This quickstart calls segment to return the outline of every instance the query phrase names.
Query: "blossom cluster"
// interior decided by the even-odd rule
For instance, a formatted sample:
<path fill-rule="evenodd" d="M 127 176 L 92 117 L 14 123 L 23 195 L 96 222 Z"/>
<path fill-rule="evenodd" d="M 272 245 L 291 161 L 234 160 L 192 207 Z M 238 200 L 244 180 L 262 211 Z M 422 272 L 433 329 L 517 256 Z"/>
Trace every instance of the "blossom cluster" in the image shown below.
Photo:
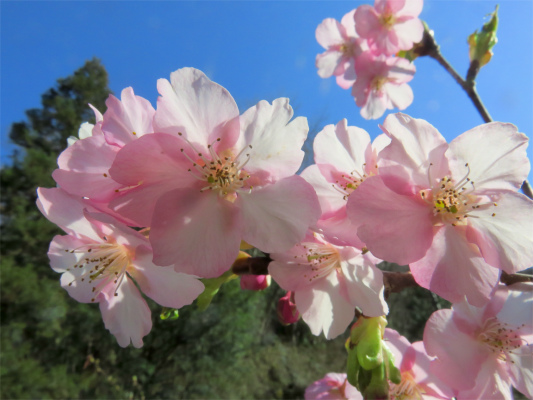
<path fill-rule="evenodd" d="M 350 89 L 356 105 L 361 108 L 361 115 L 366 119 L 376 119 L 382 116 L 386 109 L 396 108 L 403 110 L 413 102 L 413 93 L 408 83 L 413 77 L 416 70 L 414 64 L 406 59 L 394 56 L 399 52 L 410 50 L 414 44 L 421 42 L 424 30 L 423 23 L 418 17 L 422 10 L 424 0 L 375 0 L 374 7 L 364 4 L 346 14 L 340 22 L 332 18 L 325 19 L 316 29 L 316 40 L 326 51 L 316 56 L 316 66 L 320 77 L 327 78 L 335 75 L 337 84 L 344 89 Z"/>
<path fill-rule="evenodd" d="M 437 310 L 430 318 L 424 332 L 424 340 L 412 343 L 392 329 L 385 328 L 383 338 L 394 359 L 394 363 L 401 375 L 399 382 L 389 382 L 388 394 L 391 400 L 412 399 L 452 399 L 459 400 L 486 399 L 511 400 L 513 386 L 529 398 L 533 398 L 533 378 L 531 374 L 533 363 L 533 349 L 530 344 L 533 337 L 533 317 L 531 310 L 533 299 L 533 284 L 519 283 L 508 287 L 500 286 L 489 303 L 483 307 L 473 307 L 465 301 L 454 304 L 452 309 Z M 363 400 L 363 395 L 349 383 L 346 374 L 328 373 L 325 377 L 311 384 L 305 392 L 305 400 L 326 399 L 349 400 Z"/>
<path fill-rule="evenodd" d="M 382 271 L 375 266 L 382 260 L 408 265 L 417 283 L 455 304 L 453 310 L 441 310 L 428 323 L 423 360 L 431 369 L 455 394 L 494 389 L 478 388 L 478 377 L 500 371 L 494 385 L 513 385 L 531 395 L 533 379 L 520 367 L 531 360 L 531 323 L 500 320 L 501 292 L 517 299 L 498 284 L 501 272 L 512 273 L 528 268 L 533 262 L 533 233 L 529 224 L 533 217 L 533 201 L 517 192 L 528 173 L 527 138 L 511 124 L 491 123 L 474 128 L 448 143 L 430 123 L 400 113 L 386 117 L 381 134 L 372 141 L 367 131 L 348 125 L 346 120 L 325 127 L 314 139 L 315 163 L 297 175 L 304 155 L 301 149 L 309 131 L 305 117 L 294 118 L 288 99 L 261 101 L 241 114 L 229 92 L 194 68 L 183 68 L 158 81 L 157 109 L 127 87 L 119 98 L 109 96 L 105 113 L 95 110 L 95 124 L 82 124 L 79 135 L 59 157 L 53 176 L 59 188 L 38 189 L 38 205 L 43 214 L 67 233 L 53 238 L 48 255 L 53 269 L 61 275 L 61 285 L 78 301 L 99 304 L 105 324 L 121 346 L 141 346 L 151 327 L 150 311 L 139 290 L 164 307 L 179 308 L 192 303 L 203 291 L 205 281 L 226 275 L 244 248 L 254 247 L 270 255 L 269 274 L 287 293 L 278 306 L 278 314 L 287 324 L 302 318 L 314 334 L 334 338 L 346 331 L 356 316 L 379 317 L 388 314 Z M 443 353 L 447 331 L 457 335 L 459 343 L 480 343 L 477 356 L 483 367 L 456 386 L 453 375 L 437 374 L 461 362 L 461 352 Z M 242 289 L 261 290 L 268 286 L 271 277 L 241 278 Z M 421 376 L 407 360 L 401 376 Z M 481 317 L 463 324 L 461 314 L 478 313 Z M 399 393 L 410 385 L 390 386 Z M 421 346 L 414 343 L 411 352 L 421 353 Z"/>

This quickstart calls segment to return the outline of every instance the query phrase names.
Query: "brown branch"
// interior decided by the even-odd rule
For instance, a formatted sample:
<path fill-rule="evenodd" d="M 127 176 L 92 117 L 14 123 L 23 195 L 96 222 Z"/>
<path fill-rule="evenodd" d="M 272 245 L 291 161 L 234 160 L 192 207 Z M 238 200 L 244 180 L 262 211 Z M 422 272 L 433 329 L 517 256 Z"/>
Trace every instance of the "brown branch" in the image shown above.
<path fill-rule="evenodd" d="M 265 257 L 250 257 L 237 260 L 232 266 L 232 272 L 237 275 L 265 275 L 269 274 L 268 270 L 268 266 L 272 259 L 267 256 Z M 398 293 L 407 288 L 419 286 L 410 272 L 400 272 L 382 271 L 385 290 L 385 299 L 392 293 Z M 533 276 L 524 274 L 509 274 L 502 272 L 500 279 L 502 283 L 509 285 L 520 282 L 533 282 Z"/>
<path fill-rule="evenodd" d="M 506 285 L 511 285 L 515 283 L 526 282 L 533 282 L 533 276 L 531 275 L 523 274 L 519 273 L 513 274 L 509 274 L 503 271 L 500 278 L 500 281 Z"/>
<path fill-rule="evenodd" d="M 493 122 L 493 120 L 478 94 L 476 88 L 475 78 L 480 69 L 479 63 L 476 59 L 472 61 L 468 70 L 466 79 L 463 79 L 451 65 L 443 56 L 431 32 L 427 29 L 425 29 L 423 39 L 416 51 L 417 55 L 427 55 L 437 61 L 454 79 L 466 93 L 473 103 L 485 123 Z M 522 186 L 522 190 L 525 195 L 531 199 L 533 199 L 533 192 L 530 185 L 526 179 Z"/>

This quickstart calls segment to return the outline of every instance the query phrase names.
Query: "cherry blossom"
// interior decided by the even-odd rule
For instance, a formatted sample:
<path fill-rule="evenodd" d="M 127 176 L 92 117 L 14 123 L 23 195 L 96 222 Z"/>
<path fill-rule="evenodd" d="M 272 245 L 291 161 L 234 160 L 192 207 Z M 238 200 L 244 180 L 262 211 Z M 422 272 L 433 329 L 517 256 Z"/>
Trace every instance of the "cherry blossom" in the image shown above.
<path fill-rule="evenodd" d="M 322 216 L 315 226 L 331 244 L 354 246 L 360 249 L 364 246 L 355 233 L 355 227 L 346 214 L 346 204 L 349 196 L 366 178 L 377 174 L 377 153 L 389 143 L 390 139 L 384 134 L 377 137 L 373 145 L 367 132 L 362 129 L 348 125 L 347 120 L 343 119 L 336 125 L 327 125 L 315 138 L 313 145 L 315 164 L 308 167 L 302 172 L 301 176 L 313 185 L 319 199 L 322 211 Z"/>
<path fill-rule="evenodd" d="M 356 388 L 351 385 L 347 380 L 347 375 L 344 373 L 328 373 L 321 379 L 313 383 L 307 387 L 304 396 L 305 400 L 363 400 L 363 397 Z"/>
<path fill-rule="evenodd" d="M 438 358 L 431 363 L 431 371 L 457 391 L 456 398 L 462 400 L 475 398 L 492 399 L 512 399 L 511 385 L 529 398 L 533 398 L 533 316 L 531 312 L 533 301 L 533 283 L 521 283 L 507 287 L 500 285 L 489 303 L 485 306 L 480 308 L 472 306 L 465 301 L 453 305 L 452 309 L 438 310 L 428 320 L 424 333 L 425 347 L 429 354 Z"/>
<path fill-rule="evenodd" d="M 411 87 L 406 83 L 412 80 L 416 70 L 414 64 L 403 58 L 380 56 L 375 56 L 369 52 L 365 52 L 358 57 L 355 62 L 355 69 L 357 78 L 352 88 L 352 95 L 355 99 L 356 105 L 361 108 L 360 114 L 366 119 L 376 119 L 382 116 L 386 109 L 390 109 L 397 108 L 402 110 L 408 107 L 413 101 L 413 93 Z"/>
<path fill-rule="evenodd" d="M 356 31 L 360 37 L 366 39 L 371 50 L 376 54 L 384 54 L 389 56 L 395 54 L 401 50 L 410 50 L 414 43 L 419 43 L 422 39 L 424 27 L 421 21 L 418 17 L 422 10 L 423 4 L 423 0 L 375 0 L 374 7 L 365 4 L 358 7 L 355 12 L 354 17 Z"/>
<path fill-rule="evenodd" d="M 121 96 L 121 101 L 111 94 L 106 101 L 107 109 L 103 116 L 93 107 L 96 117 L 97 124 L 93 125 L 86 123 L 80 127 L 80 140 L 72 141 L 70 146 L 59 155 L 58 162 L 59 168 L 54 171 L 52 175 L 57 184 L 69 193 L 89 198 L 100 203 L 107 203 L 124 187 L 110 177 L 109 170 L 118 151 L 126 144 L 148 132 L 152 132 L 152 121 L 155 111 L 147 100 L 135 95 L 131 87 L 123 90 Z M 110 209 L 105 212 L 112 213 Z"/>
<path fill-rule="evenodd" d="M 451 399 L 453 396 L 453 392 L 450 388 L 434 375 L 430 371 L 430 363 L 432 358 L 427 355 L 424 346 L 423 342 L 416 342 L 411 344 L 407 339 L 392 329 L 386 328 L 384 336 L 387 346 L 391 351 L 395 360 L 395 365 L 399 368 L 401 375 L 401 382 L 397 384 L 391 382 L 389 388 L 389 392 L 391 400 L 396 400 L 409 399 L 413 400 L 438 399 Z"/>
<path fill-rule="evenodd" d="M 355 31 L 354 18 L 355 10 L 352 10 L 343 17 L 340 23 L 336 20 L 332 18 L 327 18 L 316 28 L 316 38 L 318 42 L 326 51 L 316 56 L 316 66 L 318 69 L 318 75 L 323 78 L 328 78 L 333 75 L 337 77 L 337 84 L 343 88 L 347 89 L 352 86 L 355 78 L 354 60 L 363 51 L 368 49 L 366 42 L 360 39 Z"/>
<path fill-rule="evenodd" d="M 163 306 L 173 308 L 178 308 L 191 303 L 204 290 L 204 285 L 193 276 L 177 273 L 173 269 L 156 266 L 152 262 L 152 252 L 147 238 L 142 234 L 128 227 L 108 215 L 96 212 L 89 202 L 82 202 L 60 189 L 49 189 L 39 188 L 37 204 L 44 216 L 62 228 L 68 234 L 55 236 L 50 245 L 49 256 L 52 269 L 61 274 L 61 286 L 67 290 L 70 296 L 80 302 L 99 304 L 105 326 L 116 338 L 120 346 L 125 347 L 132 343 L 134 347 L 140 347 L 144 344 L 142 338 L 150 332 L 152 326 L 150 310 L 135 284 L 140 287 L 144 294 Z"/>
<path fill-rule="evenodd" d="M 356 306 L 367 316 L 380 316 L 388 313 L 388 308 L 383 296 L 384 287 L 382 273 L 374 264 L 369 254 L 362 254 L 360 250 L 349 246 L 340 247 L 327 242 L 320 234 L 309 232 L 302 242 L 298 244 L 285 253 L 271 253 L 270 257 L 274 260 L 269 264 L 269 271 L 273 278 L 283 289 L 294 292 L 295 303 L 303 319 L 309 326 L 313 334 L 318 335 L 323 331 L 326 338 L 331 339 L 343 333 L 354 318 Z"/>
<path fill-rule="evenodd" d="M 533 215 L 533 201 L 516 192 L 529 172 L 529 161 L 526 156 L 527 138 L 512 125 L 499 122 L 481 125 L 459 136 L 448 145 L 440 133 L 426 121 L 415 119 L 403 114 L 387 116 L 383 128 L 391 138 L 391 144 L 378 154 L 378 175 L 366 179 L 349 197 L 347 207 L 348 216 L 359 226 L 357 234 L 375 256 L 388 261 L 410 265 L 411 272 L 418 284 L 453 302 L 461 301 L 465 295 L 472 305 L 481 306 L 487 302 L 499 278 L 500 270 L 511 274 L 530 267 L 533 262 L 533 231 L 530 226 Z"/>
<path fill-rule="evenodd" d="M 177 271 L 189 273 L 208 278 L 219 276 L 230 267 L 237 256 L 242 240 L 266 252 L 286 250 L 303 238 L 308 227 L 316 222 L 320 215 L 320 207 L 314 190 L 302 177 L 294 175 L 303 160 L 302 146 L 308 131 L 307 119 L 299 117 L 291 121 L 293 112 L 286 99 L 277 99 L 271 104 L 263 100 L 240 116 L 237 105 L 227 90 L 210 80 L 200 70 L 185 68 L 171 74 L 171 82 L 161 78 L 158 83 L 160 96 L 154 122 L 156 133 L 146 135 L 122 147 L 110 170 L 112 178 L 123 185 L 135 187 L 121 194 L 110 203 L 114 210 L 144 226 L 151 226 L 150 240 L 154 250 L 154 262 L 158 265 L 175 265 Z"/>

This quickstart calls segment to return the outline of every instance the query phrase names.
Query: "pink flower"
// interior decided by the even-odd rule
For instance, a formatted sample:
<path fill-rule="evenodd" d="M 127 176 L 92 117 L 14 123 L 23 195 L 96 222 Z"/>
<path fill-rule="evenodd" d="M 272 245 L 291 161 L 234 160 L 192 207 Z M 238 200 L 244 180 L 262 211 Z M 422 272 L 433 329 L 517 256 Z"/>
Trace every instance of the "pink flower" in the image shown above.
<path fill-rule="evenodd" d="M 453 396 L 453 391 L 446 385 L 430 372 L 430 365 L 431 359 L 426 353 L 423 342 L 416 342 L 412 344 L 404 337 L 392 329 L 386 328 L 384 336 L 387 346 L 391 351 L 395 360 L 394 364 L 399 368 L 401 375 L 401 382 L 398 384 L 390 383 L 389 390 L 391 400 L 412 399 L 412 400 L 433 399 L 451 399 Z"/>
<path fill-rule="evenodd" d="M 294 298 L 294 292 L 289 291 L 278 301 L 277 312 L 278 318 L 280 322 L 284 325 L 288 325 L 296 323 L 299 319 L 300 315 L 297 309 Z"/>
<path fill-rule="evenodd" d="M 306 388 L 304 400 L 363 400 L 363 397 L 356 388 L 348 383 L 346 373 L 328 373 L 321 379 L 315 382 Z"/>
<path fill-rule="evenodd" d="M 270 286 L 271 279 L 270 275 L 241 275 L 240 280 L 240 286 L 242 290 L 260 291 L 264 290 Z"/>
<path fill-rule="evenodd" d="M 369 134 L 362 129 L 347 125 L 347 120 L 343 119 L 336 125 L 327 125 L 315 138 L 313 146 L 315 163 L 304 170 L 301 175 L 305 179 L 313 186 L 318 196 L 322 211 L 322 216 L 315 226 L 330 243 L 338 245 L 349 245 L 361 249 L 364 245 L 356 235 L 356 228 L 346 214 L 346 205 L 349 195 L 368 177 L 377 174 L 377 153 L 389 143 L 390 139 L 385 134 L 379 135 L 372 145 Z"/>
<path fill-rule="evenodd" d="M 123 146 L 146 133 L 152 132 L 152 121 L 155 111 L 148 101 L 139 96 L 135 95 L 132 88 L 126 88 L 122 92 L 120 101 L 112 95 L 106 100 L 107 110 L 103 116 L 94 108 L 97 124 L 93 127 L 90 135 L 91 124 L 83 125 L 80 131 L 80 140 L 75 141 L 65 150 L 61 153 L 58 159 L 58 168 L 51 174 L 60 187 L 69 193 L 88 198 L 94 201 L 107 204 L 124 186 L 114 181 L 110 176 L 109 171 L 117 153 Z"/>
<path fill-rule="evenodd" d="M 350 88 L 355 80 L 354 60 L 363 51 L 367 49 L 366 43 L 359 38 L 355 31 L 354 18 L 355 9 L 343 16 L 341 23 L 331 17 L 326 19 L 316 28 L 316 38 L 318 42 L 326 51 L 316 56 L 316 66 L 318 69 L 318 75 L 323 78 L 328 78 L 334 74 L 337 78 L 337 83 L 344 89 Z"/>
<path fill-rule="evenodd" d="M 533 315 L 530 308 L 533 303 L 533 284 L 522 283 L 506 287 L 501 284 L 491 300 L 485 307 L 479 308 L 471 306 L 465 301 L 453 305 L 453 309 L 439 310 L 432 314 L 426 325 L 424 333 L 424 343 L 429 354 L 438 357 L 431 363 L 431 371 L 459 392 L 455 395 L 458 400 L 475 399 L 512 399 L 511 385 L 529 398 L 533 398 Z"/>
<path fill-rule="evenodd" d="M 481 306 L 487 302 L 499 278 L 500 270 L 512 273 L 528 268 L 533 264 L 533 231 L 529 223 L 533 218 L 533 201 L 516 192 L 528 174 L 529 164 L 526 153 L 528 139 L 512 125 L 497 122 L 479 126 L 459 136 L 448 145 L 440 133 L 426 121 L 414 119 L 404 114 L 387 116 L 383 128 L 393 141 L 378 154 L 379 175 L 367 178 L 349 198 L 347 206 L 348 215 L 359 227 L 356 233 L 376 257 L 401 264 L 408 264 L 418 284 L 453 302 L 461 301 L 465 295 L 472 305 Z"/>
<path fill-rule="evenodd" d="M 361 5 L 356 9 L 354 17 L 356 30 L 360 37 L 366 39 L 371 50 L 377 54 L 384 54 L 389 56 L 395 54 L 401 50 L 410 50 L 414 43 L 419 43 L 422 39 L 424 28 L 422 23 L 418 16 L 422 10 L 423 4 L 423 0 L 375 0 L 374 7 L 367 5 Z"/>
<path fill-rule="evenodd" d="M 194 277 L 176 272 L 172 269 L 156 266 L 151 262 L 152 252 L 147 238 L 140 233 L 122 224 L 108 215 L 99 213 L 87 202 L 82 202 L 60 189 L 49 189 L 39 188 L 37 205 L 46 218 L 60 226 L 68 234 L 63 236 L 55 236 L 50 245 L 49 256 L 52 269 L 61 274 L 61 284 L 75 300 L 85 303 L 99 303 L 105 326 L 117 339 L 120 346 L 125 347 L 132 343 L 135 348 L 143 345 L 142 337 L 150 332 L 152 326 L 150 309 L 134 284 L 134 280 L 145 294 L 164 307 L 178 308 L 191 303 L 204 290 L 204 285 Z"/>
<path fill-rule="evenodd" d="M 242 240 L 266 252 L 286 250 L 303 238 L 308 227 L 316 222 L 321 213 L 314 189 L 302 178 L 295 175 L 303 158 L 301 147 L 307 135 L 308 126 L 305 118 L 297 118 L 290 122 L 293 112 L 286 99 L 277 99 L 271 104 L 263 100 L 240 116 L 237 105 L 227 90 L 210 80 L 200 71 L 186 67 L 171 74 L 171 83 L 163 79 L 158 82 L 160 96 L 154 123 L 157 133 L 146 135 L 128 144 L 118 154 L 110 171 L 112 178 L 123 185 L 136 187 L 116 197 L 111 204 L 116 211 L 144 226 L 151 226 L 150 240 L 154 250 L 154 262 L 159 265 L 175 264 L 176 270 L 206 277 L 217 277 L 229 268 L 237 256 Z"/>
<path fill-rule="evenodd" d="M 356 105 L 362 108 L 360 112 L 365 119 L 376 119 L 382 116 L 386 109 L 390 109 L 397 108 L 402 110 L 408 107 L 413 101 L 413 92 L 407 82 L 411 81 L 416 71 L 414 64 L 403 58 L 379 56 L 375 56 L 366 51 L 355 60 L 355 69 L 357 78 L 352 88 L 352 95 L 355 99 Z"/>
<path fill-rule="evenodd" d="M 273 260 L 269 265 L 269 271 L 275 281 L 284 289 L 295 293 L 295 303 L 304 320 L 309 326 L 313 334 L 318 335 L 323 331 L 328 340 L 343 333 L 355 317 L 355 307 L 360 308 L 364 315 L 373 317 L 388 314 L 388 308 L 383 296 L 383 285 L 382 272 L 376 268 L 368 254 L 364 255 L 356 248 L 334 246 L 315 233 L 308 233 L 304 240 L 285 253 L 270 253 Z"/>

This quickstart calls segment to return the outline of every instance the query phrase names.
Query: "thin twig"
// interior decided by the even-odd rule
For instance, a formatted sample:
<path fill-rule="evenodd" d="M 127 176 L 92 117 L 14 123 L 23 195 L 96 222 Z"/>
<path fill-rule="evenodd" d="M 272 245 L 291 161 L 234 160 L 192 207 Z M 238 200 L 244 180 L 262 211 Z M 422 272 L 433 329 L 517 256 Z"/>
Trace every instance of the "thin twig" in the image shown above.
<path fill-rule="evenodd" d="M 445 58 L 441 54 L 440 49 L 431 33 L 426 29 L 424 33 L 421 49 L 416 52 L 420 55 L 427 55 L 436 60 L 454 79 L 463 89 L 471 100 L 485 123 L 493 122 L 493 120 L 478 94 L 476 88 L 475 77 L 480 68 L 478 60 L 473 60 L 470 65 L 467 75 L 467 80 L 463 79 Z M 532 200 L 533 198 L 533 192 L 530 185 L 526 179 L 521 188 L 523 193 Z"/>

